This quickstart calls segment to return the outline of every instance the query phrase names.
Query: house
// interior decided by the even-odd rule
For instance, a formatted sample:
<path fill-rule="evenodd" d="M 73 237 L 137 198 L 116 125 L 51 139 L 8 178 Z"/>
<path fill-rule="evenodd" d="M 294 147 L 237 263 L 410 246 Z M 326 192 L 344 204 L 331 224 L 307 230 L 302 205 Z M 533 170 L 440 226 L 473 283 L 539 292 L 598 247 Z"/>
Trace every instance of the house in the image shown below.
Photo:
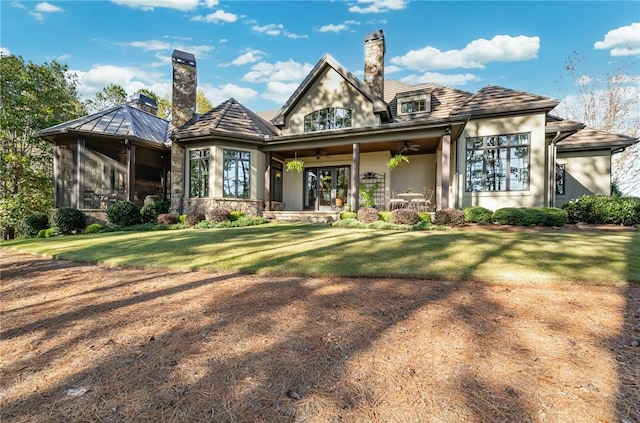
<path fill-rule="evenodd" d="M 55 144 L 56 207 L 108 206 L 110 198 L 124 198 L 141 203 L 146 198 L 170 199 L 173 213 L 182 213 L 221 207 L 258 215 L 294 212 L 340 212 L 347 204 L 354 210 L 359 209 L 362 189 L 371 194 L 377 209 L 387 209 L 393 193 L 426 189 L 434 190 L 434 209 L 475 205 L 489 208 L 559 206 L 584 194 L 611 194 L 611 155 L 639 141 L 638 139 L 588 128 L 582 123 L 564 120 L 550 114 L 559 102 L 547 97 L 491 85 L 472 93 L 435 84 L 410 85 L 384 79 L 385 38 L 382 29 L 365 36 L 363 82 L 329 55 L 323 56 L 279 111 L 271 115 L 255 113 L 231 98 L 201 116 L 195 113 L 197 77 L 195 56 L 176 50 L 172 55 L 173 77 L 172 132 L 167 122 L 137 108 L 146 103 L 144 99 L 44 130 L 40 135 Z M 408 163 L 389 171 L 387 161 L 396 154 L 407 155 Z M 287 162 L 301 159 L 305 165 L 300 173 L 287 171 Z M 102 196 L 97 200 L 88 200 L 100 185 Z"/>

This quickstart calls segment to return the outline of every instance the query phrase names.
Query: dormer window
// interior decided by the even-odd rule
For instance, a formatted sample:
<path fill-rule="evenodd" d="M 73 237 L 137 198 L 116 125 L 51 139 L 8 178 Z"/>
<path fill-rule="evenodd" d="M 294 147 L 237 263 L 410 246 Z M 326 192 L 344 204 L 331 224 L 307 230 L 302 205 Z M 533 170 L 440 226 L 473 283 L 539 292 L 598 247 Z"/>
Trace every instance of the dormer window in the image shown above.
<path fill-rule="evenodd" d="M 352 126 L 352 112 L 350 109 L 340 108 L 325 108 L 312 112 L 304 117 L 304 133 L 338 129 L 349 128 Z"/>
<path fill-rule="evenodd" d="M 410 92 L 398 93 L 397 96 L 398 110 L 400 115 L 430 112 L 431 100 L 431 92 L 423 90 L 415 90 Z"/>
<path fill-rule="evenodd" d="M 415 100 L 413 101 L 406 101 L 401 103 L 401 114 L 410 113 L 422 112 L 426 111 L 426 100 Z"/>

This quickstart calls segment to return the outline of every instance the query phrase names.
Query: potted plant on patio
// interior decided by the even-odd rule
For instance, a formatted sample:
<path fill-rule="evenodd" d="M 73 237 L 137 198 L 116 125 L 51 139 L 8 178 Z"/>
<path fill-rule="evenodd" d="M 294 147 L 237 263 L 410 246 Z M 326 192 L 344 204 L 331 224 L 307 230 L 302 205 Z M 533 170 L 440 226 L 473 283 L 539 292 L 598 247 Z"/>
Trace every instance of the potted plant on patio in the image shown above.
<path fill-rule="evenodd" d="M 404 163 L 409 163 L 409 161 L 408 156 L 398 153 L 390 158 L 387 162 L 387 166 L 389 170 L 392 170 Z"/>
<path fill-rule="evenodd" d="M 296 155 L 294 159 L 289 161 L 285 164 L 285 170 L 289 172 L 293 172 L 302 173 L 304 169 L 304 161 L 300 159 L 297 158 L 297 152 Z"/>

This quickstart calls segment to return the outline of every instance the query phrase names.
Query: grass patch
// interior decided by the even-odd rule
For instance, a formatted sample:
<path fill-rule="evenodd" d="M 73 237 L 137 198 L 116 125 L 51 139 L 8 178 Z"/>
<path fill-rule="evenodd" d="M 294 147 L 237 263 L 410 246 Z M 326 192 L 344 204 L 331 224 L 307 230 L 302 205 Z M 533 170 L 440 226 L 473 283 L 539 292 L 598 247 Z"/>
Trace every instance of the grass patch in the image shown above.
<path fill-rule="evenodd" d="M 389 277 L 455 280 L 510 281 L 534 282 L 559 281 L 605 284 L 640 282 L 640 234 L 630 232 L 618 233 L 591 233 L 455 231 L 388 231 L 328 227 L 324 225 L 279 223 L 252 227 L 171 231 L 100 233 L 42 239 L 28 239 L 5 242 L 1 246 L 64 259 L 137 267 L 148 267 L 184 270 L 226 271 L 275 275 Z"/>

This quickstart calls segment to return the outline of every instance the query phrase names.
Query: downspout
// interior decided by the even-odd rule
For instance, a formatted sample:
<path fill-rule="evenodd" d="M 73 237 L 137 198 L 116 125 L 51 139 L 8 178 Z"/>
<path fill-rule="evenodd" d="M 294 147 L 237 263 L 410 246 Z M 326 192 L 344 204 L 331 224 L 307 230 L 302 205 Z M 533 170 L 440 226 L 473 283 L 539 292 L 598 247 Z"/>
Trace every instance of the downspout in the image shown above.
<path fill-rule="evenodd" d="M 556 203 L 556 181 L 555 177 L 556 167 L 556 159 L 557 143 L 560 139 L 561 132 L 559 129 L 550 143 L 550 164 L 549 177 L 550 181 L 549 188 L 549 207 L 554 207 Z"/>

